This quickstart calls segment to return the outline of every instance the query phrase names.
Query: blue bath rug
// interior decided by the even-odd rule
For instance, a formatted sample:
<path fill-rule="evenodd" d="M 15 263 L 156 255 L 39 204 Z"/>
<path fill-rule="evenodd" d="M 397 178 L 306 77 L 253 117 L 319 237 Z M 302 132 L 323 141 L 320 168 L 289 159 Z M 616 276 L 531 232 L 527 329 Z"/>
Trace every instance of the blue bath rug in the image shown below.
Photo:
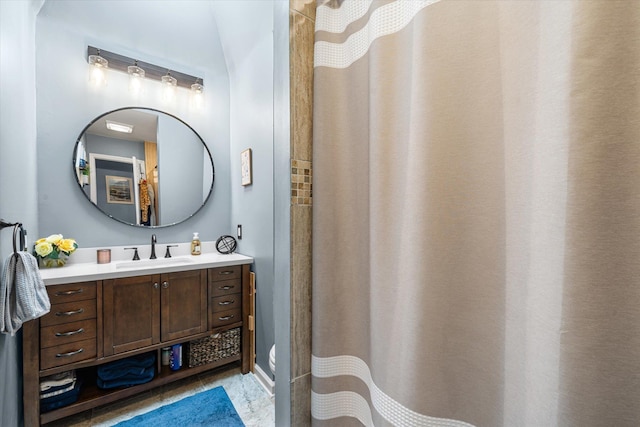
<path fill-rule="evenodd" d="M 172 425 L 183 427 L 194 426 L 237 427 L 245 427 L 223 387 L 219 386 L 156 409 L 147 413 L 139 415 L 131 419 L 118 423 L 115 427 L 134 427 Z"/>

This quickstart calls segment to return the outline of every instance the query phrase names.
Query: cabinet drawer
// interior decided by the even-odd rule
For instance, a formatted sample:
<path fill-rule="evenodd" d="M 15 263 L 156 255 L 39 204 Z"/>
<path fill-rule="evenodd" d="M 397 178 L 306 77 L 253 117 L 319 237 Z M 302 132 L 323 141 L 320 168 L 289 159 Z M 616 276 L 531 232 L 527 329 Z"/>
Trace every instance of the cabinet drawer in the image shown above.
<path fill-rule="evenodd" d="M 40 334 L 41 344 L 42 349 L 62 344 L 66 344 L 84 340 L 96 337 L 96 319 L 88 319 L 75 322 L 67 323 L 41 328 Z"/>
<path fill-rule="evenodd" d="M 84 282 L 78 283 L 49 286 L 46 288 L 52 305 L 76 301 L 92 299 L 96 298 L 96 282 Z"/>
<path fill-rule="evenodd" d="M 240 279 L 241 277 L 242 266 L 238 265 L 239 266 L 234 266 L 215 268 L 209 269 L 209 283 L 213 282 L 230 280 L 235 279 Z"/>
<path fill-rule="evenodd" d="M 209 284 L 209 293 L 210 297 L 216 297 L 233 294 L 241 293 L 242 290 L 241 285 L 241 280 L 237 279 L 238 280 L 231 280 L 215 282 Z"/>
<path fill-rule="evenodd" d="M 235 309 L 233 310 L 228 310 L 220 312 L 212 313 L 212 328 L 223 326 L 234 323 L 242 321 L 241 309 Z"/>
<path fill-rule="evenodd" d="M 96 300 L 86 300 L 84 301 L 78 301 L 61 304 L 52 305 L 49 313 L 41 318 L 41 327 L 56 325 L 73 322 L 80 320 L 95 318 L 96 316 Z"/>
<path fill-rule="evenodd" d="M 54 347 L 46 348 L 41 350 L 41 368 L 42 370 L 64 365 L 84 360 L 96 358 L 96 339 L 89 339 L 77 342 L 65 344 Z"/>
<path fill-rule="evenodd" d="M 237 294 L 233 294 L 216 297 L 212 298 L 211 303 L 211 309 L 213 313 L 215 313 L 241 308 L 242 306 L 242 294 L 238 293 Z"/>

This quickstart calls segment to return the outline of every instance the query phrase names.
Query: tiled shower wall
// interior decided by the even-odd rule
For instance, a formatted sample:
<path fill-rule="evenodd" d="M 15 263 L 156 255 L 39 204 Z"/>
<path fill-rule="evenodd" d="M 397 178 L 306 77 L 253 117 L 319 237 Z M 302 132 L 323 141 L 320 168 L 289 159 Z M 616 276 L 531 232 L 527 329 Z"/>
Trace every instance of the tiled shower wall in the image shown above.
<path fill-rule="evenodd" d="M 291 341 L 291 426 L 311 426 L 310 402 L 311 390 L 311 236 L 312 214 L 312 125 L 313 103 L 313 55 L 316 0 L 290 0 L 290 50 L 291 168 Z"/>

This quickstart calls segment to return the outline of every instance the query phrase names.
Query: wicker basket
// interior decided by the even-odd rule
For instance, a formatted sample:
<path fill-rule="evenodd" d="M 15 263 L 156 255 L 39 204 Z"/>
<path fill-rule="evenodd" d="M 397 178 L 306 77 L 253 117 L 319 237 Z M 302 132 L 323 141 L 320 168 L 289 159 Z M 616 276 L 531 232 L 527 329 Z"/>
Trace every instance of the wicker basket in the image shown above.
<path fill-rule="evenodd" d="M 240 336 L 241 338 L 240 328 L 235 328 L 201 339 L 188 342 L 188 359 L 189 367 L 194 367 L 213 362 L 240 354 Z"/>

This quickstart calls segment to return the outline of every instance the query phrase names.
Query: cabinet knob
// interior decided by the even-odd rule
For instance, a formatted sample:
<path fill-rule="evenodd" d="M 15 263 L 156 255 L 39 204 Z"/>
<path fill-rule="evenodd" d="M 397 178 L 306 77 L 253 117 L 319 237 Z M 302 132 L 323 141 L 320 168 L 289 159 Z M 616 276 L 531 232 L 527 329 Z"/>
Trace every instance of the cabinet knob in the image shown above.
<path fill-rule="evenodd" d="M 157 283 L 158 282 L 154 283 L 153 287 L 155 288 L 153 289 L 157 289 L 159 288 L 159 284 Z"/>
<path fill-rule="evenodd" d="M 169 284 L 167 281 L 164 281 L 162 286 L 163 286 L 164 289 L 168 288 Z"/>

